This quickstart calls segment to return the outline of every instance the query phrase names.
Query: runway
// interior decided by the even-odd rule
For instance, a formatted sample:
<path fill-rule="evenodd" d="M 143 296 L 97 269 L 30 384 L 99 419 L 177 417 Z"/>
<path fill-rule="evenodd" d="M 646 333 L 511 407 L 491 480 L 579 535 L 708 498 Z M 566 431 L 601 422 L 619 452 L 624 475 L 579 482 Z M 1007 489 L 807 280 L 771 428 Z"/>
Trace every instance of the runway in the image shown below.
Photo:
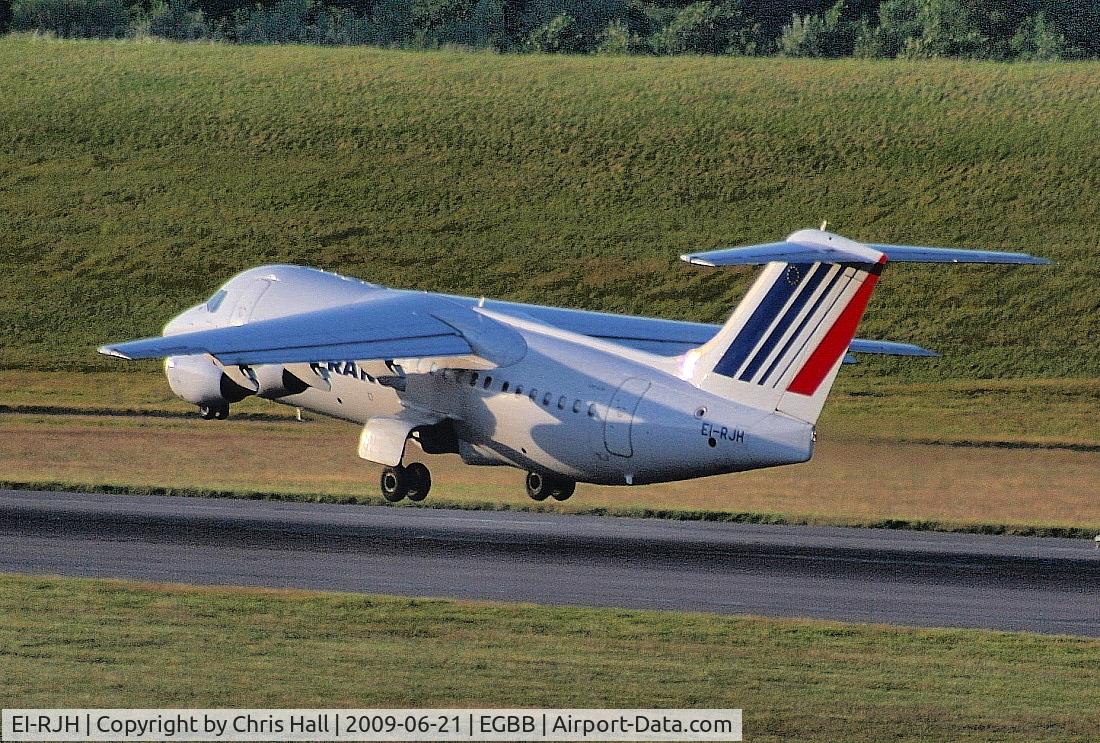
<path fill-rule="evenodd" d="M 0 572 L 125 578 L 198 584 L 284 587 L 549 604 L 702 611 L 938 627 L 975 627 L 1100 636 L 1100 556 L 1091 541 L 818 527 L 793 527 L 496 512 L 0 490 Z"/>

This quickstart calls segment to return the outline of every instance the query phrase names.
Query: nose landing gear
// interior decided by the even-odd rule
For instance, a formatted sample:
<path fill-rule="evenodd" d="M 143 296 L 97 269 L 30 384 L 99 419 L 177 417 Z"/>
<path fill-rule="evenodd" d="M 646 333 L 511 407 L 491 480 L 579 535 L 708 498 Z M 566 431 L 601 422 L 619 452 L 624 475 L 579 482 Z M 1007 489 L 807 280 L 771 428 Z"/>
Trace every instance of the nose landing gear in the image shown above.
<path fill-rule="evenodd" d="M 551 475 L 546 475 L 536 472 L 528 472 L 526 480 L 526 490 L 529 497 L 536 501 L 543 501 L 549 496 L 558 501 L 565 501 L 574 494 L 576 483 L 567 478 Z"/>
<path fill-rule="evenodd" d="M 385 467 L 382 472 L 380 480 L 380 488 L 384 499 L 391 503 L 396 503 L 407 497 L 411 501 L 418 502 L 423 501 L 427 496 L 431 487 L 431 479 L 430 472 L 424 464 L 415 462 L 407 466 Z"/>

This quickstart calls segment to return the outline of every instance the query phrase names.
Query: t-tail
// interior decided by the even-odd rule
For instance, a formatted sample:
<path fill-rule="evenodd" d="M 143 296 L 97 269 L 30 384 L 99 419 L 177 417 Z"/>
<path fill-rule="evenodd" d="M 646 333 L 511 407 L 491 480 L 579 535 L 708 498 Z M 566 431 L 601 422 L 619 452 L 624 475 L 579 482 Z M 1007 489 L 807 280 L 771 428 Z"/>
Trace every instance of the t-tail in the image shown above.
<path fill-rule="evenodd" d="M 710 341 L 685 355 L 682 362 L 682 375 L 701 389 L 760 408 L 774 410 L 811 424 L 817 420 L 886 262 L 1046 264 L 1050 261 L 1024 254 L 860 243 L 827 231 L 807 229 L 790 234 L 787 241 L 684 255 L 680 258 L 698 266 L 767 265 L 720 331 Z"/>

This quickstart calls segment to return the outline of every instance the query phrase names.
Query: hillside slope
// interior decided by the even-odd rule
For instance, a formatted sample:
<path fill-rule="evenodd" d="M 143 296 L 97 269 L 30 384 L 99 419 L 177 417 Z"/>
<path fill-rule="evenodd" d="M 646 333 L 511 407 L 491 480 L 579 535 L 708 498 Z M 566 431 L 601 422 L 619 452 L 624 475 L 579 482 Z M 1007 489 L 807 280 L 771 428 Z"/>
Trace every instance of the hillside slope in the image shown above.
<path fill-rule="evenodd" d="M 233 272 L 262 262 L 289 261 L 332 269 L 391 285 L 706 321 L 721 321 L 742 292 L 751 273 L 693 269 L 676 261 L 679 252 L 774 239 L 827 217 L 832 228 L 858 239 L 1033 251 L 1059 260 L 1051 268 L 892 267 L 870 309 L 860 335 L 921 343 L 944 352 L 945 359 L 865 366 L 913 378 L 1100 375 L 1100 197 L 1100 64 L 1019 65 L 787 60 L 588 58 L 121 42 L 61 42 L 11 36 L 0 40 L 0 331 L 0 367 L 79 368 L 115 366 L 91 350 L 104 341 L 155 333 L 170 315 L 205 296 Z"/>

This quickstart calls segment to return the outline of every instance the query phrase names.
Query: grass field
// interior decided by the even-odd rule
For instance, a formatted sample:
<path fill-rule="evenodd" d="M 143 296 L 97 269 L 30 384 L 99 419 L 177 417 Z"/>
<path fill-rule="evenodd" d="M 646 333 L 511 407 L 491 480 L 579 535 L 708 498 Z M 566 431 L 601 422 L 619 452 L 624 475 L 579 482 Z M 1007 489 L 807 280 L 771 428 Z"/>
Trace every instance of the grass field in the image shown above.
<path fill-rule="evenodd" d="M 1095 497 L 1100 461 L 1100 424 L 1093 415 L 1097 385 L 1003 382 L 929 389 L 922 385 L 898 385 L 891 397 L 841 393 L 822 431 L 815 458 L 808 464 L 702 480 L 634 488 L 582 486 L 568 504 L 543 506 L 549 510 L 725 518 L 763 518 L 795 522 L 918 526 L 922 528 L 978 528 L 998 525 L 1018 533 L 1071 533 L 1090 537 L 1100 530 L 1100 501 Z M 69 374 L 0 372 L 0 399 L 12 401 L 0 416 L 0 482 L 131 491 L 170 490 L 236 495 L 378 502 L 378 468 L 355 457 L 356 427 L 324 419 L 295 423 L 288 408 L 255 402 L 241 406 L 242 414 L 227 422 L 203 422 L 170 394 L 158 376 L 132 374 Z M 435 485 L 429 503 L 500 508 L 532 508 L 522 488 L 522 473 L 509 468 L 471 468 L 452 457 L 421 457 L 431 465 Z M 120 413 L 145 411 L 145 416 Z"/>
<path fill-rule="evenodd" d="M 746 740 L 1093 740 L 1100 725 L 1100 641 L 971 630 L 922 630 L 694 614 L 539 607 L 249 589 L 205 589 L 103 581 L 0 576 L 0 653 L 3 657 L 0 694 L 6 705 L 24 707 L 514 707 L 744 707 Z"/>
<path fill-rule="evenodd" d="M 0 263 L 6 279 L 0 287 L 0 368 L 114 368 L 91 350 L 104 341 L 148 334 L 239 269 L 263 262 L 290 261 L 331 268 L 388 284 L 710 321 L 722 319 L 746 284 L 748 273 L 703 271 L 678 264 L 679 252 L 775 238 L 828 217 L 834 227 L 857 238 L 1032 250 L 1060 261 L 1042 269 L 896 267 L 872 305 L 861 334 L 917 342 L 945 352 L 941 361 L 869 364 L 852 375 L 889 373 L 912 380 L 1100 375 L 1097 238 L 1100 153 L 1093 142 L 1100 111 L 1100 65 L 1085 63 L 1039 65 L 678 58 L 621 59 L 121 42 L 66 42 L 9 36 L 0 40 Z"/>

